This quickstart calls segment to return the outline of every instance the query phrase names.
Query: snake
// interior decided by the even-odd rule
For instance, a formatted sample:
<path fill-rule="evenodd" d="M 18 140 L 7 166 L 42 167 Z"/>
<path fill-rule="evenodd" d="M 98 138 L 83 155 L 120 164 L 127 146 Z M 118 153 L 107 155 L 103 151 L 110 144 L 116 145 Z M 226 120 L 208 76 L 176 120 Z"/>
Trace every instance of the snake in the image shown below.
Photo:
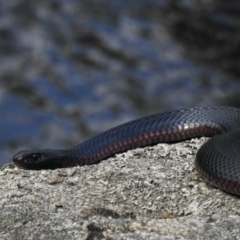
<path fill-rule="evenodd" d="M 29 151 L 25 150 L 18 152 L 13 158 L 13 162 L 19 167 L 25 169 L 34 170 L 64 168 L 94 164 L 98 163 L 115 154 L 141 147 L 162 143 L 173 143 L 182 141 L 188 139 L 200 137 L 213 137 L 201 146 L 196 155 L 195 162 L 195 167 L 204 180 L 222 190 L 232 194 L 240 196 L 240 108 L 224 106 L 209 106 L 207 107 L 197 107 L 187 108 L 160 113 L 147 116 L 121 124 L 97 135 L 73 147 L 64 150 L 58 149 L 46 149 Z"/>

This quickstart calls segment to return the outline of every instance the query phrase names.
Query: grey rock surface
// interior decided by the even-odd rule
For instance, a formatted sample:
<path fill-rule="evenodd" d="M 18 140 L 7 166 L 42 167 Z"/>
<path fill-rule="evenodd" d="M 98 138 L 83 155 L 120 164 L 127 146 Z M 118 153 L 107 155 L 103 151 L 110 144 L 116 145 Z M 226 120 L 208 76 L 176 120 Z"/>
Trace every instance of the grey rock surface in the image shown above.
<path fill-rule="evenodd" d="M 194 161 L 198 148 L 208 139 L 202 138 L 174 144 L 159 144 L 155 146 L 132 150 L 115 156 L 99 164 L 88 166 L 54 170 L 30 171 L 19 169 L 12 164 L 4 167 L 0 172 L 0 192 L 1 196 L 0 203 L 1 208 L 0 219 L 0 239 L 148 239 L 240 239 L 240 202 L 239 198 L 226 193 L 206 183 L 201 178 L 196 171 L 194 165 Z"/>

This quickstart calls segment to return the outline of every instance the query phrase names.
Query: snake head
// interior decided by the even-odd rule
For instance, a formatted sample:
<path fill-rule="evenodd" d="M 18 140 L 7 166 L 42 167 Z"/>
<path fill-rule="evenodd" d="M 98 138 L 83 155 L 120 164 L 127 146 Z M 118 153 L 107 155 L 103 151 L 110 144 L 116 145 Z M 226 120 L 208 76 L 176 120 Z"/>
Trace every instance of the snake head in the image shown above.
<path fill-rule="evenodd" d="M 17 166 L 21 168 L 34 170 L 47 169 L 54 169 L 64 167 L 61 160 L 63 156 L 62 156 L 58 154 L 54 151 L 52 150 L 45 149 L 43 150 L 30 151 L 24 150 L 19 152 L 13 157 L 13 161 Z"/>

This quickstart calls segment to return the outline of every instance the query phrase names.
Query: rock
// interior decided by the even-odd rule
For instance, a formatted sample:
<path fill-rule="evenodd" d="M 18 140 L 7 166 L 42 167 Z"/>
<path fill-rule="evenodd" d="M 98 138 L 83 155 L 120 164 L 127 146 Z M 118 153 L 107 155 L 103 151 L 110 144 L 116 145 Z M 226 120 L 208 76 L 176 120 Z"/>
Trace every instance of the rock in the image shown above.
<path fill-rule="evenodd" d="M 237 239 L 240 235 L 239 225 L 240 203 L 239 198 L 224 192 L 206 183 L 201 178 L 194 168 L 194 161 L 197 150 L 207 139 L 201 138 L 174 144 L 159 144 L 155 146 L 132 150 L 115 156 L 98 164 L 89 166 L 52 170 L 32 171 L 19 169 L 12 164 L 0 169 L 0 190 L 1 198 L 0 231 L 1 239 L 177 239 Z"/>

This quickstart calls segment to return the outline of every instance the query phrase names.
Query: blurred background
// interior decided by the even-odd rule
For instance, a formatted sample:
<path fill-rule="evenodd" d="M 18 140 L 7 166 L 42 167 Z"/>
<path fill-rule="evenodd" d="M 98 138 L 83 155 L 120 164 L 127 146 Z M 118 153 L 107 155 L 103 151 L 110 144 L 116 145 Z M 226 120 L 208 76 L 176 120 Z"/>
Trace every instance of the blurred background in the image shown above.
<path fill-rule="evenodd" d="M 0 150 L 0 166 L 12 160 L 12 156 L 18 151 L 24 149 L 49 148 L 65 148 L 73 146 L 95 134 L 126 121 L 152 113 L 186 107 L 205 105 L 221 105 L 240 106 L 240 2 L 236 0 L 140 0 L 50 0 L 46 1 L 34 0 L 9 0 L 0 2 Z"/>

